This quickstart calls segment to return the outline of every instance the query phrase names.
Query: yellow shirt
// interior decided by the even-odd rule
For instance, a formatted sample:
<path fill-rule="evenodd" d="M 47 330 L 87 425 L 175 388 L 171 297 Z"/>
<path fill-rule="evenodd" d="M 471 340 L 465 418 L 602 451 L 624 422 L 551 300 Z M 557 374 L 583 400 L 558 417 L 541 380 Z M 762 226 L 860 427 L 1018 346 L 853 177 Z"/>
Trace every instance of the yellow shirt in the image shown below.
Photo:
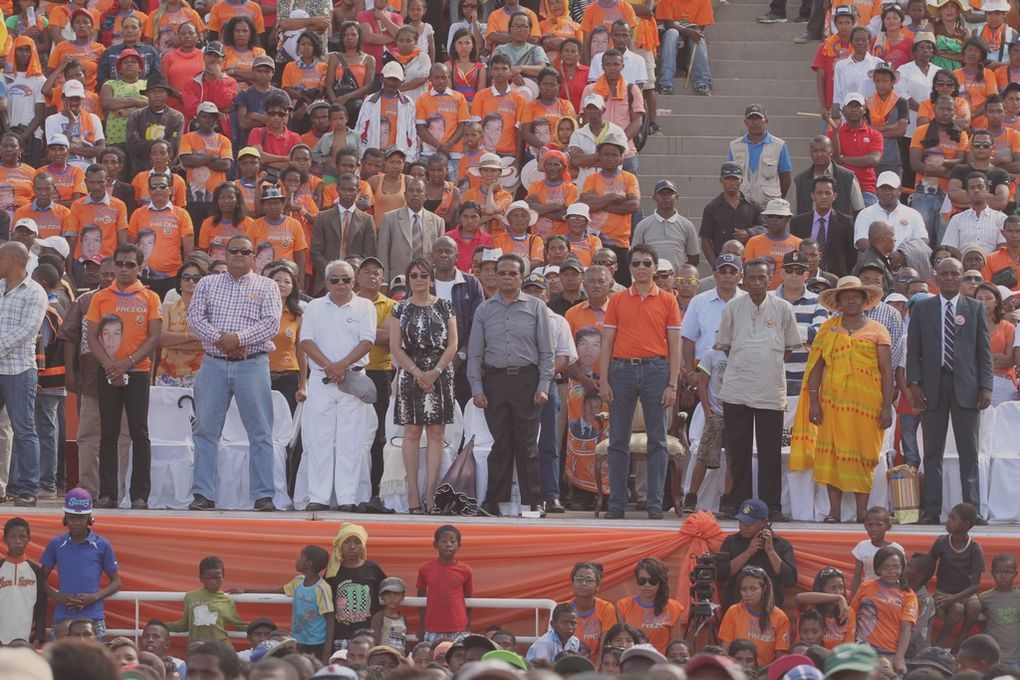
<path fill-rule="evenodd" d="M 392 370 L 391 355 L 388 347 L 384 347 L 374 344 L 369 354 L 369 361 L 364 370 L 373 371 L 387 371 Z M 377 315 L 377 326 L 381 325 L 392 316 L 392 311 L 396 304 L 396 301 L 380 293 L 373 302 Z"/>

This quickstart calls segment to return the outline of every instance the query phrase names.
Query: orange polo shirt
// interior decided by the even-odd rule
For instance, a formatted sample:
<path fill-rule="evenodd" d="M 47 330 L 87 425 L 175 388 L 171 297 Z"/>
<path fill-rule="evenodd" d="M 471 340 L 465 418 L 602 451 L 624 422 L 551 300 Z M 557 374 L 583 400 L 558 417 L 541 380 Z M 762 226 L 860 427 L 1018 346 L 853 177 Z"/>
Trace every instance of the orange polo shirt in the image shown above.
<path fill-rule="evenodd" d="M 494 236 L 494 247 L 502 250 L 503 254 L 517 254 L 527 261 L 534 260 L 540 260 L 544 261 L 544 243 L 541 237 L 533 234 L 526 234 L 522 239 L 516 239 L 511 236 L 509 232 L 506 231 Z"/>
<path fill-rule="evenodd" d="M 497 94 L 493 85 L 476 93 L 471 105 L 472 116 L 483 126 L 483 148 L 480 152 L 489 151 L 502 155 L 516 155 L 518 151 L 518 136 L 520 126 L 527 104 L 522 94 L 511 88 L 504 94 Z M 485 134 L 485 126 L 482 122 L 485 117 L 493 113 L 498 114 L 502 120 L 502 131 L 497 143 L 493 146 Z"/>
<path fill-rule="evenodd" d="M 604 306 L 605 309 L 592 306 L 587 300 L 581 302 L 569 308 L 565 314 L 565 318 L 570 327 L 572 335 L 576 335 L 579 330 L 583 328 L 592 327 L 602 330 L 606 313 L 608 308 L 608 298 Z"/>
<path fill-rule="evenodd" d="M 960 137 L 959 142 L 954 142 L 946 132 L 940 132 L 940 141 L 937 146 L 944 154 L 946 159 L 950 160 L 954 159 L 961 154 L 969 150 L 970 146 L 969 137 L 966 132 L 962 132 Z M 910 149 L 918 149 L 923 152 L 925 149 L 922 143 L 929 129 L 929 125 L 925 124 L 917 127 L 910 143 Z M 948 184 L 948 178 L 939 178 L 938 182 L 943 192 L 946 191 Z"/>
<path fill-rule="evenodd" d="M 162 209 L 155 209 L 150 205 L 135 209 L 130 218 L 128 232 L 131 239 L 137 242 L 141 230 L 150 229 L 155 233 L 156 240 L 151 252 L 145 259 L 144 265 L 152 271 L 174 277 L 182 264 L 182 252 L 183 238 L 194 234 L 192 220 L 185 208 L 175 205 L 170 205 Z"/>
<path fill-rule="evenodd" d="M 491 11 L 487 19 L 487 24 L 486 33 L 489 35 L 496 33 L 509 33 L 509 23 L 512 13 L 508 11 L 506 7 L 502 7 Z M 540 39 L 542 35 L 540 27 L 540 22 L 537 15 L 531 10 L 525 7 L 519 5 L 514 13 L 521 12 L 528 15 L 530 19 L 531 25 L 530 37 Z"/>
<path fill-rule="evenodd" d="M 0 165 L 0 184 L 12 186 L 14 193 L 14 205 L 16 209 L 29 204 L 34 197 L 33 182 L 37 170 L 29 165 L 22 163 L 13 168 Z"/>
<path fill-rule="evenodd" d="M 131 183 L 135 193 L 136 200 L 141 207 L 150 203 L 148 184 L 149 175 L 154 174 L 149 169 L 136 174 Z M 174 205 L 185 206 L 187 199 L 187 187 L 183 178 L 179 175 L 175 173 L 170 173 L 171 183 L 171 201 Z"/>
<path fill-rule="evenodd" d="M 326 81 L 327 65 L 324 61 L 318 60 L 306 68 L 299 66 L 297 62 L 293 61 L 286 64 L 282 76 L 281 87 L 285 89 L 302 87 L 306 89 L 314 89 L 323 87 Z"/>
<path fill-rule="evenodd" d="M 985 281 L 991 281 L 992 276 L 997 272 L 1005 268 L 1013 268 L 1016 273 L 1018 281 L 1020 281 L 1020 263 L 1016 262 L 1009 254 L 1005 246 L 1001 246 L 998 250 L 986 256 L 986 265 L 983 270 L 983 277 Z M 1020 283 L 1011 289 L 1015 291 L 1020 290 Z"/>
<path fill-rule="evenodd" d="M 639 601 L 637 595 L 619 600 L 617 606 L 625 622 L 643 632 L 647 637 L 649 643 L 664 654 L 670 639 L 671 629 L 678 625 L 680 617 L 684 609 L 683 605 L 670 597 L 660 613 L 656 614 L 653 606 L 645 606 Z"/>
<path fill-rule="evenodd" d="M 117 360 L 126 358 L 137 350 L 149 337 L 148 322 L 162 318 L 159 311 L 160 301 L 157 294 L 136 281 L 124 291 L 120 291 L 115 284 L 97 291 L 93 296 L 85 319 L 93 324 L 99 324 L 104 316 L 112 314 L 120 318 L 122 322 L 119 335 L 115 330 L 106 337 L 101 330 L 100 339 L 108 351 Z M 147 356 L 133 367 L 132 371 L 147 372 L 151 369 L 151 359 Z"/>
<path fill-rule="evenodd" d="M 602 211 L 592 211 L 590 216 L 589 231 L 598 234 L 604 242 L 608 241 L 613 245 L 622 248 L 630 248 L 632 215 L 623 215 Z M 613 192 L 619 192 L 631 196 L 640 196 L 640 188 L 637 178 L 634 174 L 620 169 L 615 177 L 608 177 L 600 170 L 588 176 L 585 180 L 581 193 L 593 192 L 598 195 Z"/>
<path fill-rule="evenodd" d="M 546 180 L 537 180 L 531 183 L 527 194 L 537 196 L 543 204 L 559 202 L 566 206 L 576 202 L 579 194 L 577 187 L 574 183 L 563 178 L 558 184 L 552 185 L 548 184 Z M 566 223 L 563 219 L 553 220 L 541 215 L 532 230 L 544 239 L 557 234 L 567 235 Z M 582 262 L 585 267 L 590 265 L 590 261 L 586 264 Z"/>
<path fill-rule="evenodd" d="M 70 225 L 70 209 L 53 201 L 45 210 L 37 210 L 34 201 L 15 210 L 12 224 L 16 224 L 19 219 L 26 218 L 33 219 L 36 223 L 39 231 L 38 238 L 43 239 L 53 235 L 66 236 L 71 232 Z"/>
<path fill-rule="evenodd" d="M 691 23 L 702 27 L 714 24 L 714 14 L 710 0 L 664 0 L 655 5 L 655 15 L 657 19 L 662 21 L 671 20 Z"/>
<path fill-rule="evenodd" d="M 58 170 L 52 165 L 47 165 L 40 169 L 40 172 L 45 172 L 51 176 L 58 196 L 58 200 L 65 202 L 70 200 L 75 193 L 83 194 L 87 193 L 84 181 L 85 175 L 82 169 L 74 165 L 66 164 L 62 170 Z"/>
<path fill-rule="evenodd" d="M 105 50 L 104 46 L 97 42 L 79 43 L 75 41 L 64 40 L 55 44 L 50 53 L 47 65 L 50 71 L 57 70 L 62 60 L 66 56 L 76 59 L 82 64 L 85 76 L 85 86 L 87 91 L 95 91 L 97 87 L 97 81 L 98 61 Z"/>
<path fill-rule="evenodd" d="M 500 210 L 501 214 L 505 215 L 506 210 L 513 201 L 513 196 L 500 185 L 497 182 L 498 189 L 494 201 L 497 206 Z M 505 226 L 499 218 L 493 218 L 489 220 L 483 220 L 480 224 L 481 229 L 488 232 L 494 238 L 498 235 L 506 232 Z M 475 201 L 480 206 L 484 206 L 485 196 L 481 187 L 469 189 L 462 197 L 462 203 L 469 201 Z"/>
<path fill-rule="evenodd" d="M 235 236 L 247 233 L 254 221 L 248 217 L 244 217 L 237 226 L 220 222 L 213 224 L 214 217 L 210 216 L 203 221 L 200 229 L 198 246 L 212 256 L 214 251 L 218 251 L 218 257 L 214 255 L 213 259 L 224 259 L 222 255 L 230 239 Z"/>
<path fill-rule="evenodd" d="M 430 87 L 427 91 L 418 97 L 415 107 L 416 124 L 424 125 L 429 118 L 435 115 L 442 117 L 445 123 L 445 133 L 440 141 L 444 143 L 451 139 L 457 130 L 459 124 L 468 122 L 471 117 L 466 98 L 459 92 L 448 88 L 444 93 L 438 94 Z M 454 153 L 459 153 L 462 147 L 462 140 L 459 141 L 449 150 Z"/>
<path fill-rule="evenodd" d="M 594 253 L 604 246 L 601 240 L 598 236 L 590 235 L 586 235 L 582 241 L 570 241 L 568 236 L 571 254 L 586 268 L 592 265 L 594 260 Z"/>
<path fill-rule="evenodd" d="M 679 332 L 681 324 L 679 307 L 675 296 L 663 292 L 653 283 L 649 294 L 643 299 L 633 285 L 626 290 L 610 297 L 603 326 L 616 331 L 612 358 L 635 358 L 668 357 L 669 351 L 667 332 L 674 330 Z"/>
<path fill-rule="evenodd" d="M 772 662 L 778 653 L 787 652 L 790 646 L 789 619 L 781 609 L 775 608 L 769 613 L 769 630 L 761 630 L 757 614 L 752 614 L 745 604 L 741 602 L 731 606 L 724 615 L 719 631 L 719 638 L 725 645 L 737 639 L 746 639 L 751 641 L 757 649 L 757 662 L 759 666 L 764 666 Z"/>
<path fill-rule="evenodd" d="M 120 200 L 108 195 L 103 202 L 96 203 L 87 195 L 73 202 L 70 209 L 70 224 L 69 232 L 77 236 L 84 226 L 90 224 L 95 224 L 99 226 L 102 234 L 102 241 L 100 253 L 101 257 L 108 257 L 113 255 L 119 240 L 119 232 L 128 229 L 128 219 L 126 205 Z M 79 238 L 76 243 L 74 257 L 81 257 L 81 242 Z"/>
<path fill-rule="evenodd" d="M 772 239 L 767 233 L 756 235 L 747 241 L 744 256 L 745 263 L 761 257 L 768 257 L 775 262 L 775 271 L 769 287 L 774 291 L 782 282 L 782 265 L 783 257 L 788 253 L 798 249 L 801 239 L 789 233 L 783 240 Z"/>
<path fill-rule="evenodd" d="M 303 228 L 300 222 L 293 218 L 284 216 L 277 224 L 270 224 L 265 217 L 261 217 L 254 221 L 247 233 L 254 241 L 256 246 L 263 242 L 268 242 L 274 246 L 274 260 L 283 259 L 295 260 L 294 253 L 308 249 Z"/>
<path fill-rule="evenodd" d="M 521 124 L 529 124 L 537 119 L 544 118 L 549 121 L 551 134 L 555 135 L 559 121 L 563 118 L 577 118 L 573 105 L 568 99 L 558 98 L 549 106 L 542 103 L 540 99 L 536 98 L 527 104 L 521 119 Z"/>
<path fill-rule="evenodd" d="M 214 132 L 207 136 L 196 131 L 184 134 L 181 138 L 179 154 L 208 154 L 219 158 L 233 160 L 233 154 L 231 142 L 226 136 Z M 186 169 L 186 182 L 188 194 L 194 197 L 199 192 L 204 191 L 207 195 L 205 200 L 211 202 L 213 192 L 218 185 L 226 181 L 226 173 L 212 170 L 206 166 Z M 173 200 L 176 205 L 184 205 Z M 173 186 L 176 192 L 176 181 Z"/>

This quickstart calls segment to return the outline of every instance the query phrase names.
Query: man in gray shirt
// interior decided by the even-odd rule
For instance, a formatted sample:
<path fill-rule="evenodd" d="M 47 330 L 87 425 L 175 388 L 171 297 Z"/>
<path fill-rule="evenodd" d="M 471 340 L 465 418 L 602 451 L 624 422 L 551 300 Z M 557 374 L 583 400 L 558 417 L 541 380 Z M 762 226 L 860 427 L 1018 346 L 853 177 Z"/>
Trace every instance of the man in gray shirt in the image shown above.
<path fill-rule="evenodd" d="M 467 375 L 472 391 L 474 404 L 483 410 L 493 441 L 488 460 L 488 485 L 482 512 L 499 516 L 498 502 L 509 502 L 514 468 L 516 463 L 522 504 L 543 514 L 539 478 L 537 442 L 542 405 L 549 399 L 546 390 L 554 375 L 552 336 L 546 306 L 538 299 L 520 292 L 527 264 L 516 254 L 506 254 L 497 260 L 498 293 L 481 303 L 475 312 L 468 349 Z"/>

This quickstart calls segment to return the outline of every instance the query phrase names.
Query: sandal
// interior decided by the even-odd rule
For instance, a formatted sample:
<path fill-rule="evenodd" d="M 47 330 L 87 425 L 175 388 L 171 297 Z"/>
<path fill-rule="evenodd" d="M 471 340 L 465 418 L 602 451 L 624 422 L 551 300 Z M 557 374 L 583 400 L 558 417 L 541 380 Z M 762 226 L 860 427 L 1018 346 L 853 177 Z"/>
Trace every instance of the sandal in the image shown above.
<path fill-rule="evenodd" d="M 426 514 L 426 510 L 421 506 L 416 506 L 409 509 L 408 514 L 411 515 L 422 515 Z"/>
<path fill-rule="evenodd" d="M 823 519 L 823 523 L 837 523 L 835 524 L 841 523 L 841 519 L 830 514 Z"/>

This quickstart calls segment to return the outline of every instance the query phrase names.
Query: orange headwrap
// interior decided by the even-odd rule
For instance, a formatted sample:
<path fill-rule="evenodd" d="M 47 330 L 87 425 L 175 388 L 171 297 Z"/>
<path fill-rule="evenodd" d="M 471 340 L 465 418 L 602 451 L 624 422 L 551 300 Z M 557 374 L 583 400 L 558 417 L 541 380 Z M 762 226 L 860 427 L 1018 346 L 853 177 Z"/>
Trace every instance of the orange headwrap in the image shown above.
<path fill-rule="evenodd" d="M 7 62 L 16 68 L 16 50 L 20 47 L 29 47 L 31 51 L 29 62 L 27 67 L 26 76 L 41 76 L 43 73 L 35 42 L 29 37 L 25 35 L 20 35 L 14 39 L 7 56 Z"/>

